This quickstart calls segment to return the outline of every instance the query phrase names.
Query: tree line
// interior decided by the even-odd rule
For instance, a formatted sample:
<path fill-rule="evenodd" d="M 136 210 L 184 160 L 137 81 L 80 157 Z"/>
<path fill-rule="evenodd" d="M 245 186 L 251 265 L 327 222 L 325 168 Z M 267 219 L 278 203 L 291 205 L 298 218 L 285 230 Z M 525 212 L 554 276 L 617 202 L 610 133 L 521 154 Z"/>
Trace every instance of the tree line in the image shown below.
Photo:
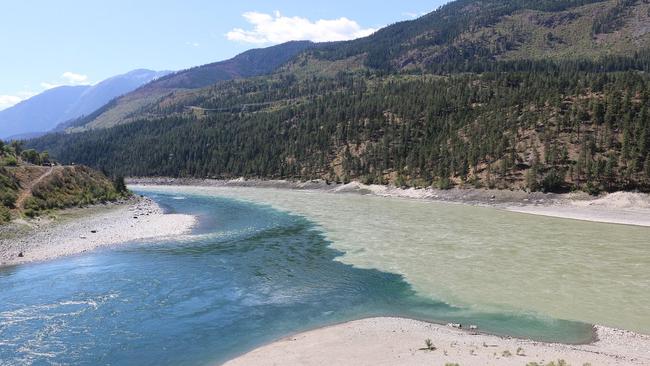
<path fill-rule="evenodd" d="M 313 77 L 302 79 L 284 75 L 223 83 L 189 102 L 205 108 L 255 103 L 269 103 L 256 110 L 233 112 L 217 112 L 196 116 L 181 113 L 183 103 L 164 107 L 160 112 L 169 117 L 152 120 L 144 120 L 110 129 L 67 135 L 51 135 L 29 142 L 30 146 L 51 151 L 60 159 L 102 168 L 115 175 L 230 178 L 242 176 L 256 178 L 324 179 L 341 182 L 357 179 L 369 183 L 390 183 L 407 186 L 436 186 L 444 189 L 454 185 L 556 191 L 581 189 L 594 193 L 604 190 L 631 189 L 650 190 L 650 138 L 648 76 L 635 70 L 610 72 L 585 71 L 560 65 L 557 69 L 481 73 L 450 75 L 391 75 L 355 73 L 341 73 L 335 78 Z"/>

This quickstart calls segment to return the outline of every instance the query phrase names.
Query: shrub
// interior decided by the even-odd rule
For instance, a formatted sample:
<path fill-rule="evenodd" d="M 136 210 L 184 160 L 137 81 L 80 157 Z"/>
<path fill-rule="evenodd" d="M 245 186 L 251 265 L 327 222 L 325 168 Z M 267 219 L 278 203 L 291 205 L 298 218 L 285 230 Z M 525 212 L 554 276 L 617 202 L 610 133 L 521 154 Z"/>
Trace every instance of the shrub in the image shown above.
<path fill-rule="evenodd" d="M 17 166 L 17 159 L 13 156 L 9 156 L 4 159 L 3 164 L 6 166 Z"/>
<path fill-rule="evenodd" d="M 426 350 L 432 351 L 437 349 L 436 348 L 433 344 L 431 339 L 427 339 L 425 340 Z"/>
<path fill-rule="evenodd" d="M 525 365 L 528 366 L 570 366 L 565 360 L 561 359 L 557 361 L 557 363 L 552 361 L 546 364 L 542 364 L 535 362 L 530 362 Z M 589 364 L 584 364 L 587 365 Z"/>
<path fill-rule="evenodd" d="M 0 223 L 2 223 L 7 222 L 11 220 L 11 214 L 9 209 L 3 206 L 0 206 Z"/>
<path fill-rule="evenodd" d="M 0 192 L 0 205 L 4 206 L 8 208 L 13 208 L 15 207 L 15 203 L 17 199 L 17 196 L 15 192 L 7 190 Z"/>
<path fill-rule="evenodd" d="M 447 190 L 451 189 L 453 185 L 451 181 L 448 177 L 444 177 L 446 178 L 442 178 L 437 181 L 437 188 L 443 190 Z"/>
<path fill-rule="evenodd" d="M 561 172 L 556 169 L 551 169 L 544 177 L 541 184 L 543 192 L 556 192 L 560 190 L 563 186 L 565 182 L 564 181 L 564 176 Z"/>
<path fill-rule="evenodd" d="M 123 176 L 117 176 L 113 181 L 113 185 L 115 189 L 118 193 L 123 194 L 128 192 L 128 190 L 126 186 L 125 180 Z"/>

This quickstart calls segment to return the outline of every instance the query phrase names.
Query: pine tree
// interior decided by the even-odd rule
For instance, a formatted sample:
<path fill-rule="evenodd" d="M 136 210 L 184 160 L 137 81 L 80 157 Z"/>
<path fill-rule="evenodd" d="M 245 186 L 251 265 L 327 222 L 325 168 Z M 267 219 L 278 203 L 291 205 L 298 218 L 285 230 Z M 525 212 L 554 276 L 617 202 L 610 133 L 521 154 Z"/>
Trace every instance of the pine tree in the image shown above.
<path fill-rule="evenodd" d="M 126 186 L 124 177 L 122 176 L 118 176 L 113 180 L 113 184 L 116 191 L 121 194 L 124 194 L 128 192 L 128 190 Z"/>

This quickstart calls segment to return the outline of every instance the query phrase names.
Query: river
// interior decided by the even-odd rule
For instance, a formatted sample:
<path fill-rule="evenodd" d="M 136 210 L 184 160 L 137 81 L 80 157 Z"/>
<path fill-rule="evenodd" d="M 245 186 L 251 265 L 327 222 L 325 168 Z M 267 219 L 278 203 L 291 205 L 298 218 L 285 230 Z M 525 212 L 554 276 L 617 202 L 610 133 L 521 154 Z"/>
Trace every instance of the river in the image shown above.
<path fill-rule="evenodd" d="M 0 269 L 0 365 L 65 364 L 209 365 L 221 362 L 274 339 L 316 327 L 368 316 L 397 315 L 444 323 L 450 321 L 476 325 L 491 333 L 551 341 L 586 342 L 591 338 L 591 322 L 649 331 L 647 304 L 650 299 L 647 249 L 649 229 L 544 218 L 482 208 L 408 200 L 271 189 L 163 188 L 138 188 L 139 192 L 152 197 L 170 212 L 196 214 L 200 223 L 189 238 L 148 243 L 135 243 L 47 262 Z"/>

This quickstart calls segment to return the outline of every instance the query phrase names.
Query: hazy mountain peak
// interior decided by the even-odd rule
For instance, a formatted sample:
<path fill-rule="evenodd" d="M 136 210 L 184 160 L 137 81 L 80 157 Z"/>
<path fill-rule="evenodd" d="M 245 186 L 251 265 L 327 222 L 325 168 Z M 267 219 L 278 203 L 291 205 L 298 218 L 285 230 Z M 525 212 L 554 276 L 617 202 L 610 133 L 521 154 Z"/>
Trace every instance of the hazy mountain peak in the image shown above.
<path fill-rule="evenodd" d="M 18 135 L 32 135 L 46 132 L 51 130 L 59 124 L 91 113 L 116 97 L 129 92 L 147 83 L 170 73 L 169 71 L 155 71 L 144 69 L 137 69 L 124 74 L 109 78 L 95 85 L 71 86 L 63 86 L 47 90 L 10 108 L 0 111 L 0 139 Z"/>

